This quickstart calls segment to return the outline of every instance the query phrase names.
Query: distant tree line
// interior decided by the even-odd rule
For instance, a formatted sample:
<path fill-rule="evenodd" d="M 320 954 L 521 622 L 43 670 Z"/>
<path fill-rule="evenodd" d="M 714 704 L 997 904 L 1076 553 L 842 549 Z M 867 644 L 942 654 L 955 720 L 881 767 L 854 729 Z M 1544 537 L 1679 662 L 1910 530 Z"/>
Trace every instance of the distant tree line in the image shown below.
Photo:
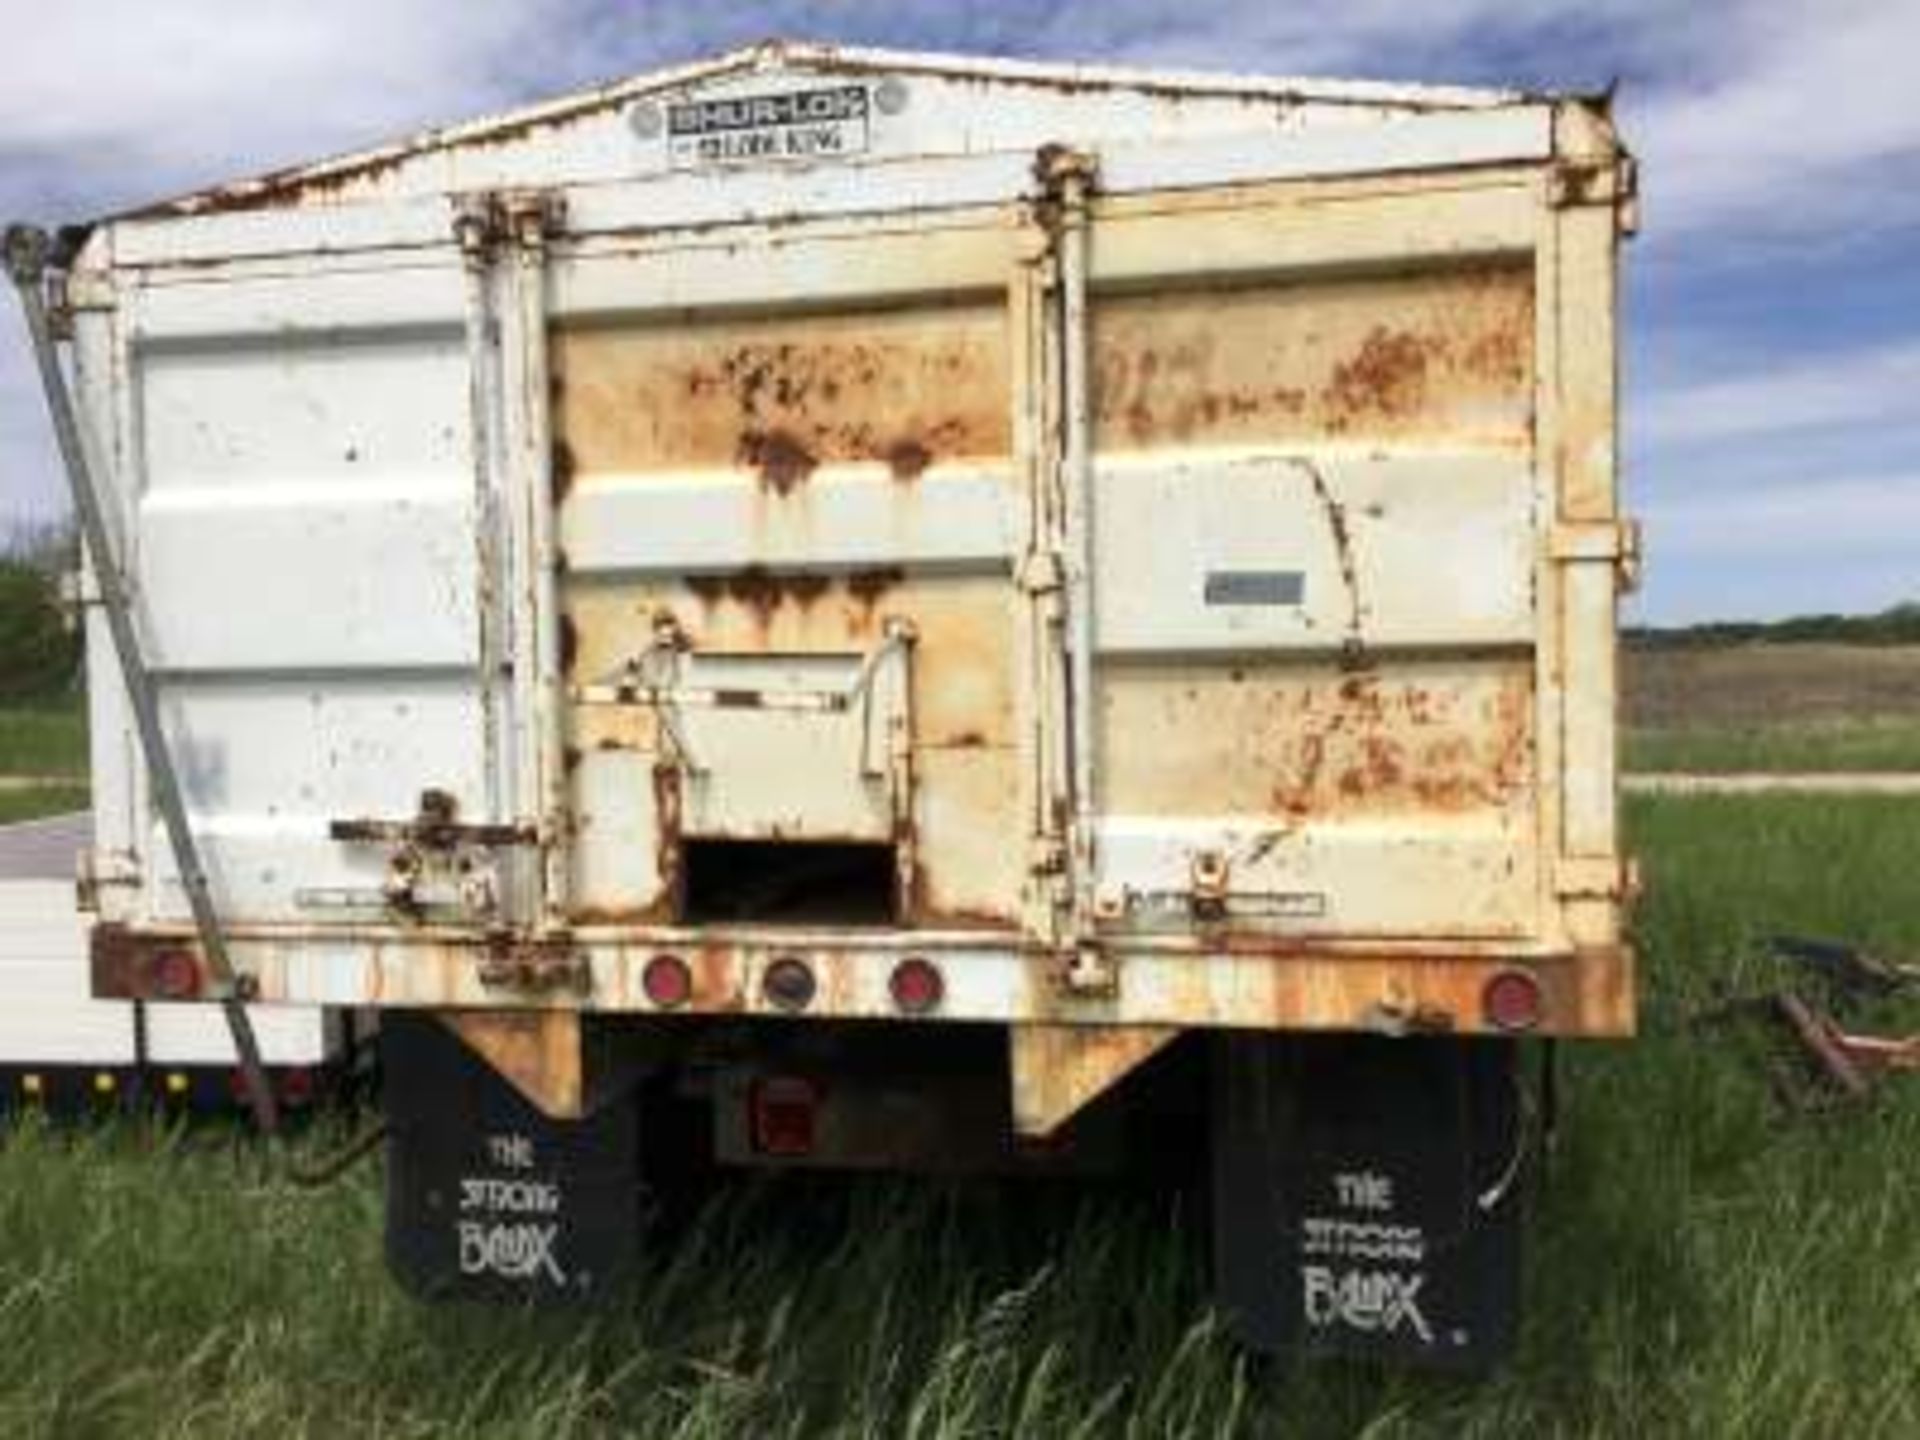
<path fill-rule="evenodd" d="M 1903 602 L 1871 615 L 1815 614 L 1767 622 L 1731 621 L 1709 622 L 1682 627 L 1630 627 L 1624 632 L 1628 645 L 1640 649 L 1707 649 L 1759 643 L 1833 643 L 1872 646 L 1920 644 L 1920 602 Z"/>
<path fill-rule="evenodd" d="M 68 578 L 77 568 L 78 545 L 73 527 L 63 523 L 32 523 L 13 526 L 0 534 L 0 703 L 52 699 L 71 692 L 81 684 L 82 630 L 65 597 Z"/>

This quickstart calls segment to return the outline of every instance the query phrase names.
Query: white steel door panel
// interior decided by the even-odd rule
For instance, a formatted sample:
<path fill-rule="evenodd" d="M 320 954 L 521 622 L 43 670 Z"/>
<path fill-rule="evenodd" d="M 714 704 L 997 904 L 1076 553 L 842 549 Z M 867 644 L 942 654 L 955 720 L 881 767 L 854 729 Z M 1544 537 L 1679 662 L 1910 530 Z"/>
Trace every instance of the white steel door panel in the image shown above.
<path fill-rule="evenodd" d="M 1530 645 L 1532 636 L 1531 578 L 1535 552 L 1532 469 L 1516 456 L 1324 451 L 1264 455 L 1198 451 L 1172 464 L 1136 454 L 1106 462 L 1096 476 L 1102 518 L 1096 536 L 1097 644 L 1106 653 L 1325 649 L 1329 646 Z"/>
<path fill-rule="evenodd" d="M 458 267 L 410 256 L 292 264 L 274 276 L 201 269 L 190 282 L 136 284 L 125 291 L 128 367 L 135 393 L 128 448 L 135 465 L 128 544 L 144 636 L 188 806 L 223 915 L 236 922 L 381 918 L 382 853 L 329 838 L 331 820 L 411 816 L 426 789 L 450 792 L 470 817 L 486 808 L 486 749 L 480 699 L 480 537 L 467 320 Z M 145 848 L 153 913 L 173 918 L 187 912 L 165 839 L 155 826 Z"/>
<path fill-rule="evenodd" d="M 471 485 L 441 481 L 371 494 L 319 483 L 236 492 L 173 490 L 150 497 L 142 508 L 142 584 L 150 597 L 149 662 L 156 671 L 336 671 L 444 668 L 470 671 L 477 661 L 476 554 Z"/>
<path fill-rule="evenodd" d="M 315 898 L 337 886 L 357 891 L 376 917 L 385 857 L 375 848 L 344 846 L 327 837 L 330 819 L 405 816 L 415 812 L 422 789 L 440 787 L 453 795 L 466 813 L 476 813 L 485 794 L 472 678 L 374 671 L 362 674 L 280 672 L 180 679 L 163 687 L 162 708 L 190 814 L 227 914 L 233 919 L 340 918 L 341 897 Z M 163 836 L 155 829 L 151 850 L 155 903 L 162 914 L 185 915 L 187 906 Z"/>
<path fill-rule="evenodd" d="M 142 340 L 137 345 L 144 492 L 323 485 L 353 492 L 403 490 L 472 476 L 466 445 L 466 361 L 457 312 L 429 331 L 383 327 L 313 336 L 247 333 L 182 341 Z"/>

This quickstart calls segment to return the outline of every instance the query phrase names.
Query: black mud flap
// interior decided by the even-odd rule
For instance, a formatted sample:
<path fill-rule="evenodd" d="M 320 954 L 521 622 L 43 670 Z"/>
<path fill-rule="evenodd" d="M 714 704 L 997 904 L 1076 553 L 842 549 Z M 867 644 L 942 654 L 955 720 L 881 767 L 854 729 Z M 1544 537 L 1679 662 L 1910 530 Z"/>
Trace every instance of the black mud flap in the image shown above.
<path fill-rule="evenodd" d="M 632 1094 L 577 1122 L 547 1118 L 434 1017 L 387 1010 L 380 1025 L 382 1084 L 387 1123 L 386 1251 L 389 1267 L 404 1286 L 421 1297 L 545 1303 L 589 1301 L 611 1292 L 631 1270 L 639 1253 L 638 1122 Z"/>
<path fill-rule="evenodd" d="M 1520 1282 L 1519 1110 L 1513 1042 L 1445 1038 L 1281 1037 L 1219 1036 L 1213 1096 L 1213 1230 L 1216 1292 L 1229 1321 L 1247 1344 L 1266 1351 L 1370 1357 L 1476 1371 L 1490 1369 L 1510 1354 L 1516 1337 Z"/>

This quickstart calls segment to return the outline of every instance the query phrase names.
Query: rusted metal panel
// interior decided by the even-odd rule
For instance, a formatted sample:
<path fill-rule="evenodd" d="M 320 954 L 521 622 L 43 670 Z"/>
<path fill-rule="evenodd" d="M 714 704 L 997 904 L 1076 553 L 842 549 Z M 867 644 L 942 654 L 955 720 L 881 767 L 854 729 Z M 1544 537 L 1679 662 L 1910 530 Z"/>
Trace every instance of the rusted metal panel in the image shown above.
<path fill-rule="evenodd" d="M 1096 442 L 1105 451 L 1170 446 L 1272 445 L 1342 440 L 1377 444 L 1427 442 L 1449 447 L 1526 446 L 1531 436 L 1532 277 L 1525 266 L 1503 264 L 1382 276 L 1112 296 L 1097 306 L 1093 323 Z"/>
<path fill-rule="evenodd" d="M 996 304 L 635 327 L 608 325 L 560 331 L 552 369 L 563 418 L 557 436 L 580 477 L 718 468 L 747 469 L 774 498 L 789 496 L 822 466 L 861 461 L 882 465 L 900 484 L 913 484 L 936 464 L 1007 454 L 1009 414 L 1004 315 Z"/>
<path fill-rule="evenodd" d="M 1106 822 L 1101 894 L 1116 923 L 1147 925 L 1164 922 L 1161 910 L 1193 891 L 1192 867 L 1207 854 L 1229 867 L 1228 894 L 1246 896 L 1243 923 L 1310 934 L 1531 933 L 1535 925 L 1531 668 L 1525 660 L 1389 659 L 1368 670 L 1345 669 L 1337 659 L 1264 667 L 1243 658 L 1217 665 L 1133 664 L 1105 680 L 1100 731 Z M 1140 736 L 1180 737 L 1145 745 Z"/>
<path fill-rule="evenodd" d="M 1345 669 L 1337 660 L 1292 665 L 1277 673 L 1233 666 L 1198 668 L 1176 664 L 1133 667 L 1106 691 L 1103 718 L 1108 802 L 1124 814 L 1273 816 L 1292 829 L 1319 820 L 1395 817 L 1413 821 L 1422 810 L 1448 816 L 1479 811 L 1525 813 L 1533 780 L 1530 745 L 1532 674 L 1523 660 L 1422 660 L 1388 661 L 1371 670 Z M 1133 734 L 1182 738 L 1181 744 L 1128 745 Z"/>
<path fill-rule="evenodd" d="M 594 1112 L 636 1081 L 659 1046 L 630 1035 L 622 1037 L 624 1044 L 610 1044 L 607 1030 L 596 1017 L 558 1010 L 509 1011 L 450 1010 L 441 1012 L 439 1019 L 542 1112 L 555 1119 L 578 1119 Z"/>
<path fill-rule="evenodd" d="M 1175 1027 L 1135 1026 L 1090 1027 L 1052 1024 L 1016 1025 L 1010 1031 L 1013 1124 L 1017 1133 L 1033 1136 L 1051 1135 L 1090 1102 L 1180 1035 Z"/>
<path fill-rule="evenodd" d="M 620 744 L 643 746 L 649 770 L 674 765 L 672 814 L 654 806 L 654 853 L 692 837 L 890 841 L 903 806 L 916 829 L 907 919 L 1012 923 L 1023 878 L 988 837 L 1014 833 L 1013 678 L 1005 662 L 1014 616 L 1004 575 L 1012 547 L 1008 346 L 1002 306 L 959 300 L 895 310 L 637 324 L 606 320 L 560 330 L 555 347 L 556 477 L 568 553 L 568 671 L 577 683 L 616 679 L 632 666 L 672 668 L 672 684 L 606 712 L 594 704 L 576 706 L 571 744 L 582 758 Z M 575 772 L 575 813 L 587 832 L 603 813 L 635 816 L 634 761 L 584 763 Z M 643 856 L 623 887 L 618 865 L 595 861 L 596 888 L 579 913 L 632 913 L 667 900 L 660 864 Z M 915 794 L 895 795 L 878 748 L 911 689 Z M 913 644 L 883 665 L 869 667 L 892 626 L 908 628 Z"/>

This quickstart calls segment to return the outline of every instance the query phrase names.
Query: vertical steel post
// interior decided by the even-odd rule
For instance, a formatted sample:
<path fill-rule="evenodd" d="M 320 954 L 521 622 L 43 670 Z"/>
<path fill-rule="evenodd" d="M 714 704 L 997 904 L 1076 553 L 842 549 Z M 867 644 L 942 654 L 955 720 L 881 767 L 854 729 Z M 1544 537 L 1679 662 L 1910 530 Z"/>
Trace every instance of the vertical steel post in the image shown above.
<path fill-rule="evenodd" d="M 272 1136 L 278 1129 L 278 1110 L 266 1078 L 252 1024 L 242 999 L 161 724 L 156 697 L 143 660 L 124 579 L 111 540 L 74 407 L 58 357 L 43 288 L 50 249 L 48 235 L 37 227 L 9 226 L 4 237 L 5 264 L 20 300 L 56 439 L 146 763 L 151 793 L 165 828 L 208 967 L 212 972 L 246 1086 L 249 1103 L 260 1130 Z"/>
<path fill-rule="evenodd" d="M 1094 946 L 1095 831 L 1097 778 L 1095 696 L 1094 479 L 1092 449 L 1089 319 L 1087 309 L 1089 198 L 1095 167 L 1092 157 L 1064 149 L 1047 157 L 1044 179 L 1055 191 L 1058 207 L 1062 421 L 1061 466 L 1063 476 L 1072 808 L 1070 859 L 1075 956 L 1066 976 L 1072 988 L 1098 991 L 1110 988 L 1113 976 Z"/>
<path fill-rule="evenodd" d="M 478 700 L 482 730 L 486 822 L 504 824 L 508 817 L 498 689 L 504 668 L 498 502 L 497 423 L 501 388 L 492 297 L 492 256 L 499 220 L 492 196 L 465 196 L 457 203 L 452 226 L 462 254 L 464 323 L 469 375 L 469 415 L 478 596 Z"/>

